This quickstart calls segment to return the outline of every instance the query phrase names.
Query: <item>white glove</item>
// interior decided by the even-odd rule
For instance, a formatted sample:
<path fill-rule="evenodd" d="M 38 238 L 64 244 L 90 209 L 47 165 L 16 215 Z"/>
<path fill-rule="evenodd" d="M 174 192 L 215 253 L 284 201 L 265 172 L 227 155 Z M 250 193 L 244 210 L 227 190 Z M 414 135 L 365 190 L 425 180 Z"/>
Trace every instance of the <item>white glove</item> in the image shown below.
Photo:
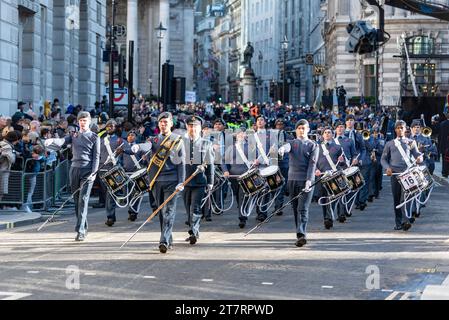
<path fill-rule="evenodd" d="M 179 183 L 176 187 L 176 190 L 180 192 L 182 192 L 184 189 L 184 187 L 182 183 L 180 185 Z"/>
<path fill-rule="evenodd" d="M 51 139 L 45 139 L 44 142 L 44 146 L 47 147 L 51 145 L 52 144 L 54 139 L 50 138 Z"/>
<path fill-rule="evenodd" d="M 213 189 L 213 184 L 208 184 L 207 186 L 209 191 Z"/>
<path fill-rule="evenodd" d="M 305 192 L 309 192 L 311 191 L 311 187 L 312 183 L 310 180 L 307 180 L 305 184 Z"/>
<path fill-rule="evenodd" d="M 291 150 L 291 145 L 288 143 L 282 146 L 278 149 L 278 153 L 281 157 L 282 156 L 286 153 L 290 152 Z"/>

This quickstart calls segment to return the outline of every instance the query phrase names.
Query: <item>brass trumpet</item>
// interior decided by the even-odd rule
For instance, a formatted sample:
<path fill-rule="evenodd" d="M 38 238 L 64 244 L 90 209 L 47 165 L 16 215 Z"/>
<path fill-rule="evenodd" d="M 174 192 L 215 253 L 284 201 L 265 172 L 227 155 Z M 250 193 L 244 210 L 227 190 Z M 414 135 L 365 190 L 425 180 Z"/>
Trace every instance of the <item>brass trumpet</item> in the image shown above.
<path fill-rule="evenodd" d="M 371 133 L 370 132 L 369 130 L 363 130 L 362 133 L 363 140 L 369 140 L 370 138 Z"/>
<path fill-rule="evenodd" d="M 432 129 L 429 127 L 424 127 L 422 130 L 422 134 L 423 136 L 429 138 L 427 137 L 431 137 L 432 133 Z"/>

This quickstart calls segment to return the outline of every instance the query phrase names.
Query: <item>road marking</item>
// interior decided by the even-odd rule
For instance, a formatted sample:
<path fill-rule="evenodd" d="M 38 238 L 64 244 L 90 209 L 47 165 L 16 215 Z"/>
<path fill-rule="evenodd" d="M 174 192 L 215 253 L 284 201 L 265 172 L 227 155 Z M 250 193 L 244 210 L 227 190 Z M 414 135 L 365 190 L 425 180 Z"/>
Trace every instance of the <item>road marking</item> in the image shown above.
<path fill-rule="evenodd" d="M 144 276 L 145 279 L 154 279 L 157 277 L 153 276 Z"/>
<path fill-rule="evenodd" d="M 212 282 L 215 280 L 211 279 L 203 279 L 200 281 L 207 282 Z"/>
<path fill-rule="evenodd" d="M 40 271 L 36 271 L 30 270 L 32 271 L 27 271 L 27 273 L 32 274 L 36 274 L 40 273 Z"/>
<path fill-rule="evenodd" d="M 273 285 L 273 283 L 271 282 L 263 282 L 260 284 L 265 285 Z"/>
<path fill-rule="evenodd" d="M 0 292 L 0 296 L 8 296 L 5 298 L 0 299 L 1 300 L 18 300 L 22 298 L 27 297 L 32 295 L 33 294 L 29 293 L 11 292 Z"/>
<path fill-rule="evenodd" d="M 392 300 L 401 292 L 395 291 L 389 295 L 385 300 Z"/>
<path fill-rule="evenodd" d="M 87 276 L 94 276 L 97 274 L 92 272 L 88 272 L 84 274 Z"/>
<path fill-rule="evenodd" d="M 390 292 L 390 293 L 394 291 L 395 290 L 387 289 L 383 289 L 380 291 L 385 292 Z"/>
<path fill-rule="evenodd" d="M 447 277 L 443 283 L 442 282 L 442 286 L 449 286 L 449 276 L 447 276 Z"/>
<path fill-rule="evenodd" d="M 405 292 L 399 300 L 407 300 L 409 297 L 411 293 L 410 292 L 406 292 L 406 294 Z"/>
<path fill-rule="evenodd" d="M 335 288 L 332 286 L 328 286 L 325 285 L 321 286 L 321 288 L 326 289 L 331 289 Z"/>

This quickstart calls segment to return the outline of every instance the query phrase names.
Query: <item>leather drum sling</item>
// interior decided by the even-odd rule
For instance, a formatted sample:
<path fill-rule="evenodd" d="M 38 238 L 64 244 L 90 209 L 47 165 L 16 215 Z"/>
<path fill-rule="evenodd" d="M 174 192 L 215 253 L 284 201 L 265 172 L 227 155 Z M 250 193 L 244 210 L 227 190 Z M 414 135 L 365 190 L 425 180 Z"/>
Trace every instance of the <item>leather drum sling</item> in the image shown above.
<path fill-rule="evenodd" d="M 162 170 L 164 166 L 170 155 L 170 153 L 178 143 L 182 137 L 179 136 L 174 139 L 170 139 L 172 133 L 163 140 L 157 152 L 153 156 L 147 169 L 150 179 L 151 183 L 150 184 L 150 190 L 152 190 L 157 178 Z"/>

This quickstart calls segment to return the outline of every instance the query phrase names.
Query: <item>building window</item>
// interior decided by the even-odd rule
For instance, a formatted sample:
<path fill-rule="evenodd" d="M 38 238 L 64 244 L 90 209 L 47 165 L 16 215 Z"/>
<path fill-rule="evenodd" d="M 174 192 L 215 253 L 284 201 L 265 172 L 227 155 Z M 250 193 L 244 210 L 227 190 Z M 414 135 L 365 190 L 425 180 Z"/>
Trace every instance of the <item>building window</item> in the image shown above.
<path fill-rule="evenodd" d="M 102 24 L 102 9 L 101 2 L 99 1 L 97 1 L 97 24 L 101 26 Z"/>
<path fill-rule="evenodd" d="M 412 65 L 412 69 L 415 76 L 415 82 L 424 92 L 427 87 L 435 86 L 436 76 L 436 65 L 433 63 L 416 63 Z M 411 82 L 410 75 L 408 75 L 407 83 L 410 84 Z"/>
<path fill-rule="evenodd" d="M 376 82 L 375 65 L 365 65 L 365 88 L 364 93 L 365 97 L 373 97 L 376 95 L 375 90 Z"/>
<path fill-rule="evenodd" d="M 416 37 L 412 37 L 407 40 L 407 44 L 409 52 L 412 55 L 429 55 L 434 53 L 435 49 L 435 39 L 432 38 L 427 36 L 414 36 Z"/>

